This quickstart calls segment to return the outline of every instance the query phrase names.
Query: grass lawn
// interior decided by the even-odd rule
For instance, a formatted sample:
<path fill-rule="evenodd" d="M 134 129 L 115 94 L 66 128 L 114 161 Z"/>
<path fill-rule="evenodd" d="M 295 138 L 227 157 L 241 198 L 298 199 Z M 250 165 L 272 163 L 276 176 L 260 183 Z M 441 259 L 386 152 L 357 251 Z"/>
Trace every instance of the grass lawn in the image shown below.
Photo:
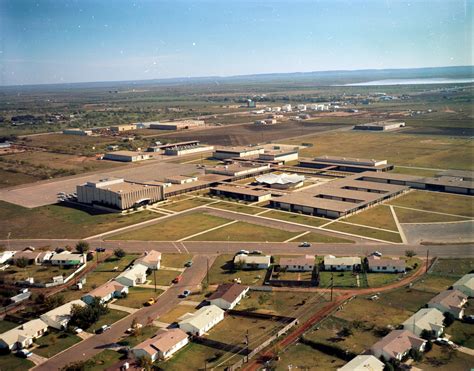
<path fill-rule="evenodd" d="M 437 294 L 442 291 L 448 289 L 457 279 L 457 278 L 434 274 L 429 274 L 428 276 L 424 275 L 422 279 L 416 281 L 413 286 L 416 290 L 419 290 L 432 293 L 433 294 Z"/>
<path fill-rule="evenodd" d="M 354 241 L 343 238 L 335 237 L 313 232 L 309 232 L 311 233 L 306 234 L 295 239 L 291 242 L 301 242 L 322 243 L 354 243 Z"/>
<path fill-rule="evenodd" d="M 183 211 L 200 206 L 201 206 L 205 205 L 213 201 L 211 201 L 203 198 L 199 198 L 195 197 L 197 198 L 192 198 L 184 200 L 171 203 L 160 207 L 161 208 L 165 209 L 180 212 L 178 211 Z"/>
<path fill-rule="evenodd" d="M 127 307 L 134 308 L 138 309 L 143 307 L 145 302 L 152 298 L 156 298 L 164 291 L 159 289 L 155 292 L 153 288 L 129 287 L 129 292 L 126 298 L 121 298 L 116 301 L 115 304 Z"/>
<path fill-rule="evenodd" d="M 231 220 L 202 213 L 191 213 L 193 214 L 181 215 L 167 219 L 157 224 L 140 229 L 120 234 L 113 237 L 112 239 L 119 240 L 168 241 L 174 241 L 185 237 L 229 222 Z"/>
<path fill-rule="evenodd" d="M 161 269 L 160 270 L 152 272 L 147 278 L 151 280 L 150 284 L 154 285 L 155 283 L 155 276 L 156 278 L 156 284 L 159 285 L 167 286 L 171 285 L 171 281 L 175 278 L 181 273 L 173 270 L 169 270 Z"/>
<path fill-rule="evenodd" d="M 463 323 L 457 319 L 452 325 L 446 328 L 445 332 L 451 336 L 451 340 L 455 343 L 469 348 L 474 349 L 474 324 Z"/>
<path fill-rule="evenodd" d="M 0 213 L 2 217 L 0 220 L 0 236 L 5 236 L 11 231 L 11 238 L 81 238 L 93 235 L 156 218 L 157 216 L 154 212 L 144 211 L 128 215 L 124 215 L 113 213 L 105 213 L 86 211 L 68 207 L 56 205 L 51 205 L 30 209 L 0 201 Z M 47 224 L 48 228 L 44 228 Z"/>
<path fill-rule="evenodd" d="M 101 316 L 98 321 L 93 324 L 88 328 L 83 330 L 91 333 L 95 333 L 95 331 L 104 325 L 110 325 L 127 316 L 129 313 L 113 309 L 109 309 L 109 312 L 106 314 Z"/>
<path fill-rule="evenodd" d="M 166 267 L 168 267 L 183 268 L 185 263 L 190 260 L 192 260 L 193 255 L 192 254 L 188 254 L 182 253 L 184 254 L 172 253 L 164 253 L 161 257 L 161 266 Z"/>
<path fill-rule="evenodd" d="M 392 273 L 367 273 L 367 279 L 369 287 L 380 287 L 399 280 L 406 276 L 402 274 Z"/>
<path fill-rule="evenodd" d="M 96 355 L 88 360 L 85 369 L 89 371 L 99 371 L 104 370 L 112 366 L 121 360 L 125 356 L 113 350 L 106 349 Z"/>
<path fill-rule="evenodd" d="M 3 333 L 16 327 L 20 325 L 18 324 L 10 321 L 4 320 L 0 320 L 0 333 Z"/>
<path fill-rule="evenodd" d="M 172 310 L 160 317 L 159 318 L 158 320 L 162 322 L 169 323 L 173 323 L 178 321 L 180 317 L 187 313 L 192 313 L 196 311 L 197 310 L 193 307 L 188 305 L 177 305 L 177 306 L 172 309 Z"/>
<path fill-rule="evenodd" d="M 474 363 L 474 357 L 458 351 L 449 348 L 445 346 L 439 346 L 434 343 L 432 350 L 424 355 L 422 362 L 414 362 L 413 366 L 423 370 L 430 371 L 455 370 L 471 370 Z"/>
<path fill-rule="evenodd" d="M 299 214 L 272 210 L 261 215 L 268 218 L 275 219 L 297 223 L 317 227 L 322 225 L 328 222 L 328 220 L 323 218 L 314 217 L 301 215 Z"/>
<path fill-rule="evenodd" d="M 460 277 L 474 270 L 474 258 L 463 258 L 461 259 L 438 259 L 435 264 L 431 269 L 431 273 L 434 274 L 446 275 L 456 277 Z"/>
<path fill-rule="evenodd" d="M 142 324 L 144 325 L 136 336 L 131 335 L 125 336 L 118 343 L 121 345 L 133 347 L 142 342 L 150 338 L 156 334 L 158 332 L 159 328 L 155 326 L 151 325 L 146 325 Z"/>
<path fill-rule="evenodd" d="M 284 352 L 279 354 L 281 360 L 275 361 L 276 371 L 286 371 L 290 369 L 315 370 L 334 370 L 343 366 L 346 362 L 336 357 L 331 356 L 314 349 L 306 344 L 296 343 L 289 348 Z"/>
<path fill-rule="evenodd" d="M 241 279 L 242 284 L 260 284 L 262 283 L 266 273 L 266 269 L 258 270 L 233 270 L 233 255 L 219 255 L 209 269 L 209 285 L 231 282 L 237 278 Z"/>
<path fill-rule="evenodd" d="M 233 211 L 248 214 L 256 214 L 260 212 L 265 211 L 265 209 L 257 207 L 249 206 L 242 204 L 241 204 L 234 202 L 227 202 L 224 201 L 217 203 L 210 206 L 210 207 L 217 208 L 225 210 Z"/>
<path fill-rule="evenodd" d="M 290 272 L 286 271 L 288 272 L 279 272 L 277 277 L 274 273 L 273 277 L 274 279 L 285 280 L 294 280 L 307 281 L 311 280 L 312 274 L 312 272 Z"/>
<path fill-rule="evenodd" d="M 395 205 L 413 208 L 425 211 L 431 211 L 452 214 L 470 217 L 474 217 L 474 205 L 470 196 L 456 195 L 436 192 L 420 191 L 412 191 L 405 195 L 397 198 L 389 202 L 390 204 Z"/>
<path fill-rule="evenodd" d="M 442 222 L 463 221 L 467 219 L 464 217 L 460 217 L 440 214 L 436 214 L 428 211 L 414 210 L 395 207 L 394 210 L 400 223 L 429 223 Z"/>
<path fill-rule="evenodd" d="M 13 265 L 0 274 L 7 280 L 15 282 L 24 280 L 30 277 L 34 277 L 35 281 L 39 283 L 52 282 L 53 277 L 62 275 L 62 276 L 66 277 L 73 273 L 75 269 L 73 268 L 62 268 L 55 266 L 43 266 L 32 264 L 24 268 L 20 268 Z"/>
<path fill-rule="evenodd" d="M 320 272 L 320 282 L 319 286 L 322 288 L 326 288 L 330 286 L 331 274 L 333 277 L 334 287 L 358 287 L 357 284 L 356 276 L 351 273 L 353 272 Z"/>
<path fill-rule="evenodd" d="M 33 352 L 39 355 L 44 357 L 49 358 L 58 353 L 64 350 L 81 341 L 82 339 L 78 336 L 54 330 L 50 330 L 48 334 L 36 340 L 35 343 L 39 345 Z"/>
<path fill-rule="evenodd" d="M 349 217 L 343 220 L 352 223 L 359 224 L 374 227 L 386 229 L 398 232 L 398 230 L 394 219 L 393 218 L 392 213 L 389 207 L 382 205 L 377 206 L 373 207 Z"/>
<path fill-rule="evenodd" d="M 419 290 L 420 289 L 408 288 L 400 288 L 389 292 L 385 292 L 380 294 L 380 298 L 377 302 L 381 304 L 394 308 L 398 308 L 414 312 L 418 311 L 421 308 L 434 296 L 433 293 Z"/>
<path fill-rule="evenodd" d="M 133 254 L 127 253 L 127 255 L 122 258 L 118 258 L 114 256 L 109 257 L 103 262 L 99 264 L 95 271 L 97 272 L 101 272 L 114 271 L 114 268 L 117 267 L 119 272 L 123 271 L 126 268 L 136 259 L 141 255 L 137 254 Z"/>
<path fill-rule="evenodd" d="M 266 241 L 271 242 L 281 242 L 301 234 L 301 232 L 293 232 L 252 224 L 245 222 L 238 222 L 233 224 L 189 239 L 191 241 L 247 241 L 262 242 Z"/>
<path fill-rule="evenodd" d="M 0 370 L 27 370 L 33 367 L 34 367 L 34 363 L 32 361 L 18 357 L 12 354 L 7 354 L 9 355 L 0 355 Z"/>
<path fill-rule="evenodd" d="M 374 229 L 353 225 L 343 223 L 335 222 L 324 228 L 328 229 L 348 233 L 355 235 L 377 239 L 392 242 L 402 242 L 400 235 L 396 233 Z"/>

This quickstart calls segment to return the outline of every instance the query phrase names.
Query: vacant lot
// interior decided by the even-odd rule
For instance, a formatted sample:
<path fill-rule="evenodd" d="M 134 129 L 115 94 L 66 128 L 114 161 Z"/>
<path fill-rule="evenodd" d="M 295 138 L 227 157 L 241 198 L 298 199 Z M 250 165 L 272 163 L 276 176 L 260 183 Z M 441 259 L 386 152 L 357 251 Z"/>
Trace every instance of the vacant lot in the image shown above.
<path fill-rule="evenodd" d="M 229 222 L 231 220 L 202 213 L 191 213 L 193 214 L 181 215 L 166 219 L 161 222 L 151 226 L 129 232 L 124 233 L 114 236 L 112 239 L 119 240 L 168 241 L 174 241 L 185 237 Z"/>
<path fill-rule="evenodd" d="M 266 241 L 271 242 L 282 242 L 296 236 L 301 232 L 291 232 L 273 228 L 252 224 L 245 222 L 238 222 L 231 225 L 211 231 L 207 233 L 191 238 L 190 240 L 199 241 L 249 241 L 262 242 Z"/>
<path fill-rule="evenodd" d="M 232 211 L 248 214 L 256 214 L 260 212 L 265 211 L 265 209 L 245 205 L 233 202 L 220 202 L 215 204 L 211 205 L 211 207 Z"/>
<path fill-rule="evenodd" d="M 438 274 L 442 276 L 448 276 L 456 278 L 464 275 L 471 272 L 474 268 L 474 259 L 470 258 L 464 258 L 462 259 L 438 259 L 430 271 L 433 274 Z"/>
<path fill-rule="evenodd" d="M 315 370 L 334 370 L 343 366 L 346 362 L 340 359 L 321 352 L 307 345 L 300 343 L 296 343 L 282 353 L 279 354 L 280 360 L 275 362 L 276 370 L 279 371 L 286 371 L 290 369 Z"/>
<path fill-rule="evenodd" d="M 281 220 L 301 224 L 317 227 L 322 225 L 328 222 L 327 219 L 315 217 L 305 216 L 293 213 L 282 212 L 274 210 L 270 210 L 272 211 L 267 212 L 262 215 L 264 217 Z"/>
<path fill-rule="evenodd" d="M 119 305 L 132 308 L 136 308 L 138 309 L 143 307 L 145 302 L 152 298 L 156 298 L 164 291 L 157 289 L 156 293 L 153 288 L 134 287 L 130 287 L 127 297 L 118 299 L 115 303 Z"/>
<path fill-rule="evenodd" d="M 461 217 L 443 214 L 433 213 L 433 212 L 417 210 L 407 209 L 399 207 L 395 207 L 394 210 L 400 223 L 429 223 L 442 222 L 465 221 L 467 217 Z"/>
<path fill-rule="evenodd" d="M 179 275 L 179 272 L 173 270 L 169 270 L 161 269 L 159 270 L 154 272 L 148 276 L 148 279 L 151 280 L 150 284 L 155 284 L 155 277 L 156 279 L 156 284 L 159 285 L 168 286 L 170 285 L 172 280 L 178 275 Z"/>
<path fill-rule="evenodd" d="M 229 282 L 233 282 L 234 279 L 240 279 L 243 284 L 261 284 L 266 273 L 266 269 L 258 270 L 238 270 L 233 268 L 233 255 L 219 255 L 212 265 L 209 271 L 209 285 L 217 284 Z"/>
<path fill-rule="evenodd" d="M 14 282 L 23 281 L 30 277 L 34 277 L 35 283 L 41 283 L 52 282 L 53 277 L 60 276 L 66 277 L 73 273 L 76 270 L 72 268 L 62 268 L 55 266 L 41 266 L 33 264 L 32 265 L 28 265 L 24 268 L 20 268 L 13 265 L 4 271 L 0 272 L 0 276 L 7 282 L 16 283 Z"/>
<path fill-rule="evenodd" d="M 426 353 L 422 361 L 413 363 L 413 366 L 423 370 L 430 371 L 453 370 L 471 370 L 473 363 L 473 356 L 451 349 L 445 346 L 439 346 L 435 344 L 430 352 Z"/>
<path fill-rule="evenodd" d="M 161 255 L 161 266 L 164 267 L 168 267 L 183 268 L 185 263 L 190 260 L 192 260 L 193 255 L 191 254 L 165 253 Z"/>
<path fill-rule="evenodd" d="M 474 164 L 466 153 L 472 153 L 473 145 L 471 140 L 467 139 L 439 136 L 412 135 L 401 133 L 374 133 L 347 131 L 348 132 L 324 133 L 302 139 L 293 139 L 285 142 L 291 144 L 312 143 L 313 147 L 306 148 L 299 154 L 304 157 L 313 157 L 323 155 L 348 156 L 360 158 L 368 158 L 385 159 L 396 165 L 401 165 L 419 167 L 433 167 L 447 169 L 474 170 Z"/>
<path fill-rule="evenodd" d="M 456 195 L 435 192 L 421 191 L 412 191 L 405 195 L 388 202 L 393 205 L 407 207 L 417 209 L 424 211 L 430 211 L 464 216 L 469 217 L 474 217 L 474 204 L 470 196 Z"/>
<path fill-rule="evenodd" d="M 131 264 L 136 259 L 141 255 L 128 253 L 123 257 L 118 259 L 115 255 L 108 258 L 103 262 L 99 264 L 95 270 L 95 272 L 111 272 L 109 271 L 117 272 L 121 272 Z"/>
<path fill-rule="evenodd" d="M 11 238 L 82 238 L 90 236 L 144 221 L 156 218 L 157 214 L 151 212 L 145 211 L 128 215 L 124 215 L 112 213 L 104 213 L 87 211 L 56 205 L 52 205 L 31 209 L 23 208 L 23 207 L 0 201 L 0 213 L 2 217 L 0 220 L 0 234 L 1 238 L 6 238 L 7 234 L 11 232 Z"/>
<path fill-rule="evenodd" d="M 187 313 L 192 313 L 196 311 L 197 310 L 193 307 L 188 305 L 178 305 L 175 307 L 170 311 L 162 316 L 161 315 L 158 319 L 159 321 L 167 323 L 171 323 L 178 322 L 180 317 L 186 314 Z"/>
<path fill-rule="evenodd" d="M 382 230 L 375 229 L 338 222 L 336 222 L 329 225 L 325 228 L 336 231 L 344 232 L 363 237 L 367 237 L 381 240 L 386 241 L 399 243 L 402 242 L 401 238 L 399 234 Z"/>
<path fill-rule="evenodd" d="M 378 205 L 367 210 L 356 214 L 343 220 L 348 222 L 358 224 L 390 230 L 398 232 L 398 230 L 394 219 L 393 218 L 390 208 L 383 205 Z"/>

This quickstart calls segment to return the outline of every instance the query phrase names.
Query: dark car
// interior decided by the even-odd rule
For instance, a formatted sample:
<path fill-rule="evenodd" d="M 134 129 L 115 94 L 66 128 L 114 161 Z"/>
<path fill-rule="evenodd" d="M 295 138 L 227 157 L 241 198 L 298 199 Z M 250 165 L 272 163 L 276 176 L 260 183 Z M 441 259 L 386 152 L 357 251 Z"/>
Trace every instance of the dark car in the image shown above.
<path fill-rule="evenodd" d="M 96 334 L 100 334 L 110 329 L 111 327 L 108 325 L 104 325 L 102 326 L 96 330 Z"/>

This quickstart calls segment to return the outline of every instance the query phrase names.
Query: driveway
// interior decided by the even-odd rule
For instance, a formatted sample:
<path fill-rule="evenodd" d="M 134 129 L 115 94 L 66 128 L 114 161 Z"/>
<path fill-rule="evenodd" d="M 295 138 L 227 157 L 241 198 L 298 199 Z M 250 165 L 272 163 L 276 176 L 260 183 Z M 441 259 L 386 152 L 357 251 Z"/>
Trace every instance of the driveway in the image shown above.
<path fill-rule="evenodd" d="M 48 371 L 57 370 L 72 362 L 86 360 L 91 358 L 98 353 L 105 349 L 110 347 L 120 340 L 122 336 L 129 327 L 134 319 L 143 324 L 149 323 L 172 309 L 182 301 L 178 296 L 184 289 L 194 290 L 206 275 L 207 261 L 209 258 L 209 265 L 212 264 L 216 256 L 196 255 L 193 260 L 193 265 L 184 272 L 180 283 L 169 288 L 164 294 L 160 296 L 155 304 L 149 307 L 143 308 L 131 315 L 126 317 L 112 325 L 110 330 L 83 341 L 34 368 L 36 370 Z"/>

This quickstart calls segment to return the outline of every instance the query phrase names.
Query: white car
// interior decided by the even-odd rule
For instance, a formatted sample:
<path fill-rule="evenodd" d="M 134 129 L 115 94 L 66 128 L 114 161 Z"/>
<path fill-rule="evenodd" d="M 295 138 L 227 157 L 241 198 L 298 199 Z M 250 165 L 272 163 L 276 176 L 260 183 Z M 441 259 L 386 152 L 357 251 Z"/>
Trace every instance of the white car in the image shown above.
<path fill-rule="evenodd" d="M 83 330 L 81 328 L 77 327 L 75 327 L 74 330 L 75 333 L 78 334 L 83 332 Z"/>
<path fill-rule="evenodd" d="M 371 255 L 379 257 L 382 257 L 382 253 L 378 251 L 374 251 Z"/>
<path fill-rule="evenodd" d="M 235 254 L 238 255 L 248 255 L 251 253 L 247 250 L 240 250 Z"/>

